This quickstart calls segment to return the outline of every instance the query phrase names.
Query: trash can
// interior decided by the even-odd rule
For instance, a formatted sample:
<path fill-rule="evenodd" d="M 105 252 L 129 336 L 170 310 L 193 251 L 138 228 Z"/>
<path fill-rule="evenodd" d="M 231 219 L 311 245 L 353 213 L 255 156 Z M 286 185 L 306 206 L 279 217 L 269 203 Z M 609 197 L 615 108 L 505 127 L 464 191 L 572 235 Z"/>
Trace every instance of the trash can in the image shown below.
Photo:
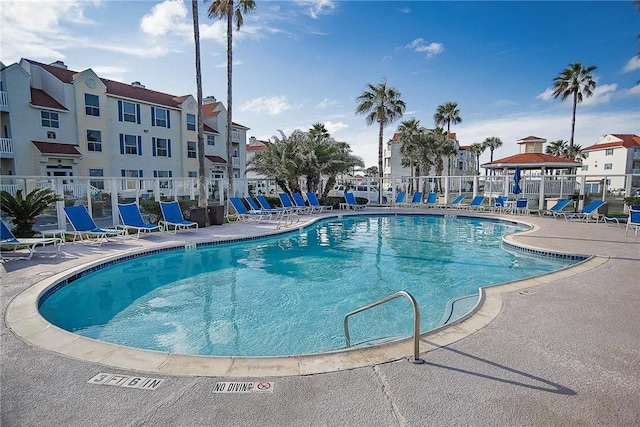
<path fill-rule="evenodd" d="M 212 206 L 208 206 L 208 216 L 210 225 L 222 225 L 224 218 L 224 206 L 220 205 L 216 205 Z"/>
<path fill-rule="evenodd" d="M 189 214 L 190 212 L 190 220 L 197 223 L 199 228 L 200 227 L 205 227 L 206 225 L 206 208 L 202 207 L 195 207 L 190 209 Z"/>

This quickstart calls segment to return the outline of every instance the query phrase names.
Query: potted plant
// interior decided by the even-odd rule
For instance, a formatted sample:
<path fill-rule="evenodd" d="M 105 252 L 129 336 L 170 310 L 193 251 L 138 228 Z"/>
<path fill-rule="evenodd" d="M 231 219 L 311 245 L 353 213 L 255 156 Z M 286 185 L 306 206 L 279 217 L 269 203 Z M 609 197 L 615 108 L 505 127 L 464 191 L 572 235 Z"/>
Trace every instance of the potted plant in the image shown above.
<path fill-rule="evenodd" d="M 625 205 L 625 213 L 628 213 L 629 209 L 638 210 L 640 210 L 640 196 L 630 196 L 624 198 L 623 201 Z"/>
<path fill-rule="evenodd" d="M 33 227 L 36 221 L 36 217 L 39 215 L 52 203 L 63 200 L 51 189 L 35 189 L 23 197 L 23 193 L 21 189 L 16 191 L 15 196 L 6 191 L 0 191 L 0 209 L 8 216 L 14 217 L 11 222 L 15 225 L 13 232 L 16 237 L 32 237 L 34 234 Z"/>

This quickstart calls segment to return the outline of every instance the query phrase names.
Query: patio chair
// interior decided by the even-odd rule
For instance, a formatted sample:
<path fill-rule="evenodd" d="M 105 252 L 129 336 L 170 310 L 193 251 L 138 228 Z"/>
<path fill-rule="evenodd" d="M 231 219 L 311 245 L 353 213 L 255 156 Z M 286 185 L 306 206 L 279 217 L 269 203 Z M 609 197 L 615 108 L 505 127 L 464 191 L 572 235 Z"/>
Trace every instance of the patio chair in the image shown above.
<path fill-rule="evenodd" d="M 413 194 L 411 201 L 407 202 L 401 204 L 402 207 L 413 207 L 420 206 L 422 203 L 422 199 L 423 193 L 418 191 Z"/>
<path fill-rule="evenodd" d="M 436 205 L 436 207 L 445 208 L 458 208 L 462 203 L 466 197 L 467 196 L 463 194 L 459 194 L 451 203 L 447 204 L 448 203 Z"/>
<path fill-rule="evenodd" d="M 20 249 L 28 249 L 28 255 L 24 256 L 13 256 L 6 258 L 4 256 L 5 251 L 2 256 L 2 260 L 17 259 L 21 259 L 30 260 L 36 251 L 36 247 L 40 246 L 44 247 L 48 245 L 53 244 L 55 248 L 55 252 L 46 252 L 49 254 L 53 254 L 53 256 L 57 256 L 63 241 L 60 237 L 34 238 L 16 238 L 3 221 L 0 221 L 1 225 L 0 234 L 0 248 L 13 248 L 12 253 L 16 253 Z"/>
<path fill-rule="evenodd" d="M 345 203 L 340 205 L 345 207 L 346 209 L 350 209 L 357 210 L 366 208 L 368 206 L 365 204 L 359 204 L 356 199 L 353 193 L 350 193 L 345 191 L 344 193 Z"/>
<path fill-rule="evenodd" d="M 308 206 L 301 194 L 297 192 L 293 192 L 291 195 L 293 199 L 294 205 L 300 208 L 309 208 L 311 213 L 316 212 L 321 212 L 322 210 L 320 207 L 314 206 L 310 204 Z"/>
<path fill-rule="evenodd" d="M 178 201 L 173 201 L 169 202 L 160 202 L 161 211 L 164 219 L 158 222 L 161 228 L 169 234 L 177 234 L 178 231 L 193 228 L 197 229 L 199 223 L 185 220 Z"/>
<path fill-rule="evenodd" d="M 503 212 L 506 208 L 506 203 L 509 197 L 505 196 L 497 196 L 495 200 L 494 205 L 489 208 L 492 212 Z"/>
<path fill-rule="evenodd" d="M 547 209 L 538 209 L 528 211 L 531 213 L 537 213 L 541 217 L 544 215 L 553 215 L 558 212 L 562 211 L 572 200 L 570 199 L 560 199 L 551 207 Z"/>
<path fill-rule="evenodd" d="M 266 211 L 274 211 L 278 210 L 283 212 L 286 213 L 293 213 L 294 209 L 290 208 L 282 207 L 272 207 L 264 195 L 258 195 L 257 194 L 256 199 L 260 205 L 261 208 Z"/>
<path fill-rule="evenodd" d="M 123 238 L 128 235 L 126 229 L 122 229 L 102 228 L 98 227 L 84 205 L 77 205 L 69 207 L 64 207 L 64 213 L 74 230 L 68 233 L 73 234 L 73 243 L 78 237 L 83 244 L 88 244 L 101 245 L 102 243 L 109 242 L 109 237 L 118 237 Z"/>
<path fill-rule="evenodd" d="M 392 202 L 392 207 L 396 207 L 401 205 L 405 202 L 406 198 L 406 192 L 404 191 L 402 191 L 397 193 L 396 198 L 394 202 Z"/>
<path fill-rule="evenodd" d="M 463 209 L 472 210 L 481 210 L 483 209 L 482 204 L 484 202 L 485 196 L 475 196 L 469 204 L 461 204 L 460 203 L 459 208 Z"/>
<path fill-rule="evenodd" d="M 516 200 L 515 204 L 514 204 L 512 213 L 517 214 L 529 215 L 531 213 L 530 212 L 528 208 L 528 199 L 524 198 L 521 198 Z"/>
<path fill-rule="evenodd" d="M 625 231 L 625 236 L 626 236 L 630 228 L 634 227 L 636 237 L 640 228 L 640 209 L 635 209 L 632 206 L 629 210 L 629 215 L 626 226 Z"/>
<path fill-rule="evenodd" d="M 236 216 L 238 220 L 245 222 L 254 221 L 259 223 L 263 220 L 268 220 L 272 218 L 272 214 L 267 212 L 261 211 L 251 211 L 247 209 L 247 208 L 239 197 L 229 197 L 229 200 L 236 212 Z"/>
<path fill-rule="evenodd" d="M 294 212 L 297 213 L 303 214 L 307 213 L 311 213 L 312 211 L 311 207 L 307 206 L 299 206 L 295 204 L 291 199 L 287 193 L 279 193 L 278 196 L 281 202 L 283 207 L 290 209 Z"/>
<path fill-rule="evenodd" d="M 429 194 L 428 192 L 427 198 L 424 203 L 424 206 L 427 207 L 435 207 L 437 202 L 437 199 L 438 197 L 436 192 L 430 192 Z"/>
<path fill-rule="evenodd" d="M 283 208 L 265 208 L 260 205 L 259 201 L 250 196 L 245 196 L 244 199 L 250 207 L 249 212 L 262 213 L 272 214 L 275 215 L 275 218 L 278 219 L 284 215 L 288 211 Z"/>
<path fill-rule="evenodd" d="M 321 205 L 315 193 L 311 192 L 306 193 L 309 204 L 309 205 L 319 209 L 320 214 L 321 213 L 326 210 L 333 210 L 333 206 L 331 205 Z"/>
<path fill-rule="evenodd" d="M 595 217 L 596 223 L 605 215 L 601 215 L 597 210 L 608 202 L 601 200 L 595 200 L 587 205 L 581 210 L 577 212 L 554 212 L 554 218 L 558 218 L 561 216 L 565 218 L 568 221 L 572 219 L 584 219 L 587 223 L 591 218 Z"/>
<path fill-rule="evenodd" d="M 147 223 L 143 220 L 139 207 L 136 203 L 130 203 L 128 204 L 118 204 L 118 211 L 122 222 L 123 223 L 116 228 L 132 229 L 137 231 L 136 238 L 140 238 L 141 234 L 148 233 L 155 231 L 162 231 L 161 226 Z"/>

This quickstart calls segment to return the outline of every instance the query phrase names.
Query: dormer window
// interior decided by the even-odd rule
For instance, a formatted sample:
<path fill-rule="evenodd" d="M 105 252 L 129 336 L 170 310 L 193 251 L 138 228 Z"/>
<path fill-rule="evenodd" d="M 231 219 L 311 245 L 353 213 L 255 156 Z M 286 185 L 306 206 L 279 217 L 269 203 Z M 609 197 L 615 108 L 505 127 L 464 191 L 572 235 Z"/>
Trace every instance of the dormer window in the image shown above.
<path fill-rule="evenodd" d="M 41 111 L 41 123 L 43 127 L 55 128 L 59 128 L 59 117 L 58 113 L 50 111 Z"/>

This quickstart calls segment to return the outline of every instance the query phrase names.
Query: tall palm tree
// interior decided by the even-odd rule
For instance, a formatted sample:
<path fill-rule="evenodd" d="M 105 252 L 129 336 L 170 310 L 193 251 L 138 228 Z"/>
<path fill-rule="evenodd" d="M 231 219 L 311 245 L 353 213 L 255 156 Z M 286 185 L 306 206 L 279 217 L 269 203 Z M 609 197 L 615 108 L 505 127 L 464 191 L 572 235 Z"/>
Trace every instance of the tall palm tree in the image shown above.
<path fill-rule="evenodd" d="M 232 25 L 235 20 L 236 31 L 239 31 L 243 24 L 243 14 L 254 11 L 256 7 L 255 0 L 237 0 L 234 4 L 234 0 L 214 0 L 208 10 L 210 19 L 216 17 L 222 20 L 226 18 L 227 24 L 227 125 L 226 134 L 227 142 L 227 171 L 229 186 L 229 194 L 234 195 L 233 182 L 233 169 L 232 154 L 233 150 L 232 135 L 232 34 Z"/>
<path fill-rule="evenodd" d="M 469 146 L 469 153 L 474 156 L 475 160 L 476 160 L 475 165 L 476 163 L 476 174 L 480 175 L 479 174 L 479 169 L 480 165 L 479 160 L 481 154 L 485 151 L 486 147 L 481 143 L 474 143 Z"/>
<path fill-rule="evenodd" d="M 483 143 L 484 149 L 489 148 L 490 152 L 490 162 L 493 162 L 493 158 L 494 150 L 503 145 L 502 140 L 498 137 L 487 137 Z M 488 172 L 488 170 L 485 171 Z"/>
<path fill-rule="evenodd" d="M 572 148 L 567 150 L 567 154 L 566 157 L 570 160 L 577 161 L 581 161 L 587 158 L 587 156 L 584 150 L 580 144 L 574 144 Z"/>
<path fill-rule="evenodd" d="M 397 129 L 398 136 L 400 141 L 400 153 L 402 157 L 402 166 L 410 166 L 410 174 L 412 178 L 414 175 L 415 155 L 416 148 L 414 143 L 413 145 L 413 137 L 419 132 L 420 126 L 419 120 L 415 118 L 410 119 L 401 122 Z"/>
<path fill-rule="evenodd" d="M 460 116 L 460 111 L 456 102 L 448 102 L 439 106 L 438 107 L 436 112 L 434 115 L 434 121 L 437 126 L 442 126 L 447 125 L 447 133 L 450 134 L 450 127 L 452 123 L 455 124 L 459 123 L 463 120 Z"/>
<path fill-rule="evenodd" d="M 319 123 L 314 123 L 308 132 L 309 134 L 313 139 L 322 140 L 328 139 L 330 136 L 330 134 L 323 123 L 317 122 Z"/>
<path fill-rule="evenodd" d="M 205 151 L 203 131 L 203 103 L 202 86 L 201 63 L 199 25 L 198 6 L 198 0 L 192 0 L 192 6 L 193 24 L 195 48 L 195 62 L 196 74 L 197 96 L 197 106 L 198 110 L 197 119 L 197 146 L 199 166 L 198 171 L 198 180 L 199 196 L 198 205 L 204 208 L 207 204 L 205 165 Z"/>
<path fill-rule="evenodd" d="M 382 177 L 383 171 L 383 129 L 389 124 L 401 118 L 406 108 L 405 102 L 401 100 L 401 93 L 393 87 L 388 87 L 387 82 L 385 77 L 377 86 L 370 83 L 366 86 L 367 88 L 357 99 L 358 104 L 356 108 L 356 114 L 362 114 L 366 115 L 366 121 L 367 125 L 371 125 L 376 122 L 379 124 L 378 157 L 378 175 Z"/>
<path fill-rule="evenodd" d="M 571 151 L 574 143 L 575 123 L 577 105 L 582 102 L 584 98 L 592 96 L 596 86 L 596 82 L 590 74 L 598 67 L 594 66 L 584 67 L 581 62 L 570 63 L 568 68 L 566 68 L 554 79 L 553 90 L 553 95 L 556 99 L 559 98 L 563 101 L 571 95 L 573 104 L 572 115 L 571 134 L 569 142 L 569 149 Z"/>

